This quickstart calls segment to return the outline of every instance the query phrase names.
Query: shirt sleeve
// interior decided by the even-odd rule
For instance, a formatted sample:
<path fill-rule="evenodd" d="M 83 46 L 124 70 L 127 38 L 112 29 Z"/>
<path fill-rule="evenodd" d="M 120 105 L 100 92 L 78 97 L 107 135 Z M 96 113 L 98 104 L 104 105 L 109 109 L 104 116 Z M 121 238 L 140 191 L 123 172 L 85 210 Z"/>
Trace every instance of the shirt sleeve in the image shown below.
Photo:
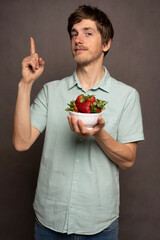
<path fill-rule="evenodd" d="M 35 99 L 30 109 L 31 109 L 31 125 L 38 129 L 41 133 L 43 132 L 46 126 L 47 118 L 48 104 L 48 100 L 47 102 L 48 96 L 47 89 L 44 84 L 44 86 L 43 87 Z"/>
<path fill-rule="evenodd" d="M 140 100 L 138 92 L 134 89 L 128 96 L 124 105 L 124 106 L 119 124 L 118 131 L 118 138 L 117 140 L 122 143 L 126 143 L 144 140 L 143 128 L 142 117 L 140 102 Z"/>

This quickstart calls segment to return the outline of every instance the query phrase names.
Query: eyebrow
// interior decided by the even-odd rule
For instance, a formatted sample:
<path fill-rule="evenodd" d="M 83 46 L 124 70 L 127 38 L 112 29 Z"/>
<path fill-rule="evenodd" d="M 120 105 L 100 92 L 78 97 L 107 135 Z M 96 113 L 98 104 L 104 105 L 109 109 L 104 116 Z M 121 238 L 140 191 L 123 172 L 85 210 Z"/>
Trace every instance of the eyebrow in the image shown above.
<path fill-rule="evenodd" d="M 96 31 L 92 28 L 90 27 L 89 27 L 85 27 L 81 30 L 86 31 L 90 30 L 94 32 Z M 78 31 L 74 28 L 70 31 L 72 32 L 76 32 Z"/>

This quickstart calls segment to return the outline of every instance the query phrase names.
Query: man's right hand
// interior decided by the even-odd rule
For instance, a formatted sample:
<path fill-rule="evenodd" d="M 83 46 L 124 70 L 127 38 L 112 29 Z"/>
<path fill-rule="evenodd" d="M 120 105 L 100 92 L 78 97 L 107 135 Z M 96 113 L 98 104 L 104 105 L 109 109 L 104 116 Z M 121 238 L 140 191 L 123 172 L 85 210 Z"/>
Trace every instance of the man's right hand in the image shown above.
<path fill-rule="evenodd" d="M 41 57 L 40 59 L 39 57 L 35 50 L 35 43 L 33 38 L 31 36 L 30 41 L 30 56 L 27 57 L 23 59 L 22 64 L 22 75 L 21 82 L 28 83 L 33 83 L 36 79 L 40 77 L 44 70 L 44 62 Z"/>
<path fill-rule="evenodd" d="M 35 51 L 35 46 L 34 39 L 30 37 L 31 45 L 30 52 L 30 56 L 26 57 L 22 62 L 22 76 L 21 80 L 18 85 L 18 90 L 17 99 L 15 107 L 13 122 L 13 128 L 12 141 L 14 146 L 16 150 L 20 151 L 24 151 L 29 149 L 32 144 L 33 144 L 40 134 L 39 130 L 35 128 L 35 127 L 31 125 L 30 101 L 30 97 L 32 86 L 32 85 L 37 78 L 41 75 L 44 69 L 44 62 L 41 57 L 40 59 Z"/>

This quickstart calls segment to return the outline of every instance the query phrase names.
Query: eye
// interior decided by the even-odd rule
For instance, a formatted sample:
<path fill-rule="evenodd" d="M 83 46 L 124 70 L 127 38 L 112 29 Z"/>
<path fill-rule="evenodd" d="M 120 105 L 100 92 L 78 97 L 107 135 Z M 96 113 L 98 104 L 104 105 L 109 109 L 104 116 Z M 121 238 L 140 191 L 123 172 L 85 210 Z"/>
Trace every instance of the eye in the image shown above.
<path fill-rule="evenodd" d="M 71 36 L 71 38 L 78 36 L 79 35 L 75 32 L 74 34 L 72 31 Z"/>
<path fill-rule="evenodd" d="M 86 37 L 88 37 L 92 36 L 92 33 L 91 32 L 87 32 L 86 34 L 85 32 Z"/>

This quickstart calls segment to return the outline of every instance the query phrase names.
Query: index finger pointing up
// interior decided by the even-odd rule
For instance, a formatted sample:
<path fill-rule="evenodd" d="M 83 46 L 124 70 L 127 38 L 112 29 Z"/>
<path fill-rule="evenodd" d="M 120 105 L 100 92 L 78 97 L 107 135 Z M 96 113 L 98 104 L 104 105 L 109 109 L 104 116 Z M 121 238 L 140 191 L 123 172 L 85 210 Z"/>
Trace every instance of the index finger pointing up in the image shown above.
<path fill-rule="evenodd" d="M 33 38 L 31 36 L 30 41 L 30 55 L 36 54 L 35 53 L 35 43 Z"/>

